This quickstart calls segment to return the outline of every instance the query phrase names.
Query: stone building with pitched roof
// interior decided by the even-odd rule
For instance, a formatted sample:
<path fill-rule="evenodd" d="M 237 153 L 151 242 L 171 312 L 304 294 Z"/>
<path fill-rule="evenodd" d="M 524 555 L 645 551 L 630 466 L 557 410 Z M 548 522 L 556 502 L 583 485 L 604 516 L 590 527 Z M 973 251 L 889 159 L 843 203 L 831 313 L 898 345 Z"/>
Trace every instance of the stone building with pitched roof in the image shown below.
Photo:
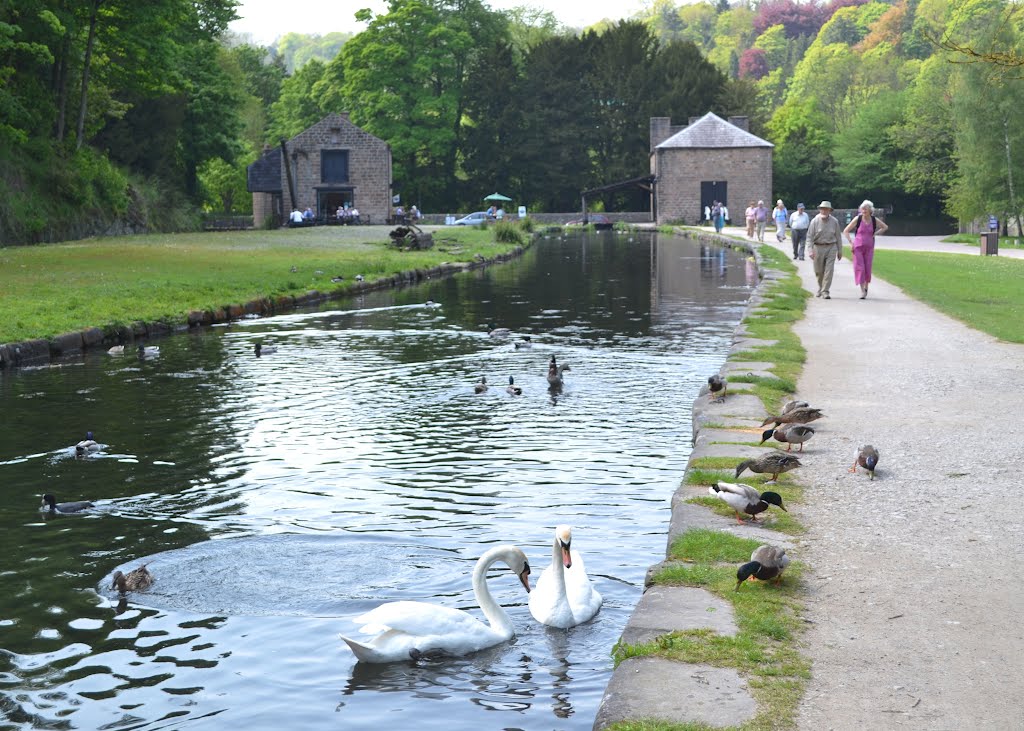
<path fill-rule="evenodd" d="M 767 207 L 772 209 L 772 164 L 773 144 L 749 133 L 747 117 L 730 117 L 727 121 L 710 112 L 702 117 L 691 118 L 688 125 L 673 126 L 669 117 L 651 117 L 650 122 L 650 150 L 651 172 L 655 177 L 652 207 L 653 219 L 659 224 L 681 220 L 691 225 L 702 219 L 704 207 L 717 200 L 728 206 L 732 222 L 743 222 L 743 212 L 750 201 L 764 200 Z"/>
<path fill-rule="evenodd" d="M 284 154 L 280 146 L 269 149 L 247 169 L 247 190 L 253 194 L 254 225 L 260 227 L 271 216 L 284 223 L 294 207 L 300 211 L 310 207 L 319 221 L 335 214 L 339 206 L 357 207 L 362 223 L 384 223 L 391 212 L 392 165 L 391 150 L 389 144 L 351 123 L 347 113 L 329 115 L 284 144 L 287 153 L 288 169 L 282 164 Z"/>

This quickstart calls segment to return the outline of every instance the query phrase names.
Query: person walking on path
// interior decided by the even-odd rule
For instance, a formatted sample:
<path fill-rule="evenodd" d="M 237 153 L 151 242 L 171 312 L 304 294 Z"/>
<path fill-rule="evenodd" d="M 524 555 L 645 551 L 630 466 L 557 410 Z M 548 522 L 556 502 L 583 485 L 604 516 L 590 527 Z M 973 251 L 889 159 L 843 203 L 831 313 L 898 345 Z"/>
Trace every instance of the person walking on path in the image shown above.
<path fill-rule="evenodd" d="M 759 242 L 764 243 L 764 233 L 769 211 L 765 206 L 763 200 L 759 200 L 755 209 L 755 219 L 756 235 Z"/>
<path fill-rule="evenodd" d="M 755 205 L 754 201 L 750 201 L 745 211 L 746 234 L 749 239 L 754 239 L 754 234 L 756 221 L 755 214 Z"/>
<path fill-rule="evenodd" d="M 843 231 L 845 237 L 852 247 L 852 257 L 855 281 L 860 286 L 861 292 L 860 299 L 866 299 L 868 291 L 868 286 L 871 280 L 871 272 L 876 235 L 883 234 L 888 228 L 884 222 L 874 217 L 873 213 L 874 209 L 873 204 L 870 200 L 864 200 L 859 208 L 859 215 L 852 220 Z"/>
<path fill-rule="evenodd" d="M 716 233 L 721 233 L 724 223 L 724 219 L 722 205 L 717 201 L 715 201 L 712 208 L 712 217 L 714 226 Z"/>
<path fill-rule="evenodd" d="M 810 223 L 810 218 L 806 212 L 804 203 L 798 203 L 797 209 L 792 215 L 789 222 L 791 233 L 793 248 L 793 260 L 804 260 L 805 256 L 805 245 L 808 227 Z"/>
<path fill-rule="evenodd" d="M 776 226 L 776 235 L 778 242 L 784 241 L 786 233 L 786 226 L 789 218 L 789 214 L 782 199 L 779 199 L 773 211 L 773 216 Z"/>
<path fill-rule="evenodd" d="M 831 299 L 830 288 L 833 277 L 835 262 L 841 260 L 841 229 L 838 220 L 831 215 L 833 208 L 830 201 L 824 200 L 819 204 L 819 213 L 808 225 L 807 242 L 811 247 L 810 257 L 814 262 L 814 269 L 818 284 L 817 298 Z"/>

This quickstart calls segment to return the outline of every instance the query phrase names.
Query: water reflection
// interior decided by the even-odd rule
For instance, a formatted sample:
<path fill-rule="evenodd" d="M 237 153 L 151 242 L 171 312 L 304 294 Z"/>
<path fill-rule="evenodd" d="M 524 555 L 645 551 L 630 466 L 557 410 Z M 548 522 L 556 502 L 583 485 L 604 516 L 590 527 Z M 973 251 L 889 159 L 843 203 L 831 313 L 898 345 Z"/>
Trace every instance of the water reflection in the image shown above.
<path fill-rule="evenodd" d="M 0 573 L 7 588 L 0 602 L 0 711 L 17 728 L 159 728 L 179 722 L 248 729 L 321 728 L 332 711 L 346 728 L 379 728 L 382 717 L 394 728 L 589 728 L 611 669 L 610 651 L 638 597 L 646 566 L 662 554 L 669 499 L 688 456 L 690 400 L 724 358 L 747 294 L 748 265 L 734 253 L 663 238 L 604 235 L 544 241 L 514 263 L 393 292 L 370 293 L 354 301 L 175 336 L 160 342 L 160 358 L 142 360 L 93 354 L 51 367 L 0 373 L 0 404 L 9 428 L 0 447 L 0 480 L 13 489 L 0 507 Z M 565 632 L 538 626 L 512 582 L 492 580 L 492 592 L 513 618 L 518 634 L 513 642 L 467 658 L 380 667 L 357 665 L 337 637 L 357 615 L 386 600 L 419 599 L 478 613 L 468 576 L 477 557 L 495 542 L 515 542 L 543 567 L 553 526 L 567 522 L 596 540 L 586 564 L 606 603 L 593 621 Z M 108 590 L 110 573 L 149 558 L 156 582 L 151 590 L 122 599 Z M 39 517 L 41 493 L 97 502 L 88 515 Z M 69 459 L 68 447 L 90 429 L 108 446 L 86 460 Z M 572 365 L 560 393 L 550 392 L 546 375 L 550 357 Z M 485 333 L 488 322 L 512 330 L 512 339 L 498 343 Z M 256 359 L 255 342 L 274 343 L 278 352 Z M 504 392 L 509 375 L 524 389 L 517 399 Z M 493 385 L 485 394 L 473 393 L 481 374 Z M 513 342 L 529 334 L 533 347 L 516 349 Z"/>

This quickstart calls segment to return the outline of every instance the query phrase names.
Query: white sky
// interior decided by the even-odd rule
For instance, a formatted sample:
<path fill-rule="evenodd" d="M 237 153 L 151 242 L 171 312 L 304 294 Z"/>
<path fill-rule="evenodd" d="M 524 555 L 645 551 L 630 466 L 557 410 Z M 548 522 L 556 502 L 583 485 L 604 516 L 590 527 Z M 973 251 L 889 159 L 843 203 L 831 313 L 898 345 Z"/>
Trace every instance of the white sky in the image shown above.
<path fill-rule="evenodd" d="M 363 29 L 362 24 L 355 23 L 354 16 L 358 9 L 368 7 L 377 12 L 385 12 L 388 3 L 383 0 L 342 0 L 338 2 L 325 2 L 321 0 L 289 0 L 283 3 L 278 0 L 241 0 L 237 11 L 240 19 L 231 24 L 231 29 L 238 33 L 249 33 L 257 43 L 268 44 L 288 32 L 322 35 L 334 31 L 357 32 Z M 561 22 L 571 27 L 585 27 L 606 18 L 616 20 L 629 17 L 640 10 L 642 0 L 484 0 L 493 10 L 500 10 L 525 5 L 551 10 Z"/>

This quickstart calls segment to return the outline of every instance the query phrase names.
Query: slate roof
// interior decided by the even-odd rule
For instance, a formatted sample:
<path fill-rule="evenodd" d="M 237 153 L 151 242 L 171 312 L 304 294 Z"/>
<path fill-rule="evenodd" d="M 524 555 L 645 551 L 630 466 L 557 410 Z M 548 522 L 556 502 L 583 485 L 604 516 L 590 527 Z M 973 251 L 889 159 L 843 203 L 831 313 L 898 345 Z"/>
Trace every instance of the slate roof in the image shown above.
<path fill-rule="evenodd" d="M 655 149 L 680 148 L 731 148 L 774 147 L 773 144 L 750 133 L 709 112 L 699 119 L 657 145 Z"/>
<path fill-rule="evenodd" d="M 252 193 L 261 192 L 278 193 L 282 192 L 281 173 L 281 147 L 275 147 L 268 150 L 247 168 L 247 190 Z"/>

